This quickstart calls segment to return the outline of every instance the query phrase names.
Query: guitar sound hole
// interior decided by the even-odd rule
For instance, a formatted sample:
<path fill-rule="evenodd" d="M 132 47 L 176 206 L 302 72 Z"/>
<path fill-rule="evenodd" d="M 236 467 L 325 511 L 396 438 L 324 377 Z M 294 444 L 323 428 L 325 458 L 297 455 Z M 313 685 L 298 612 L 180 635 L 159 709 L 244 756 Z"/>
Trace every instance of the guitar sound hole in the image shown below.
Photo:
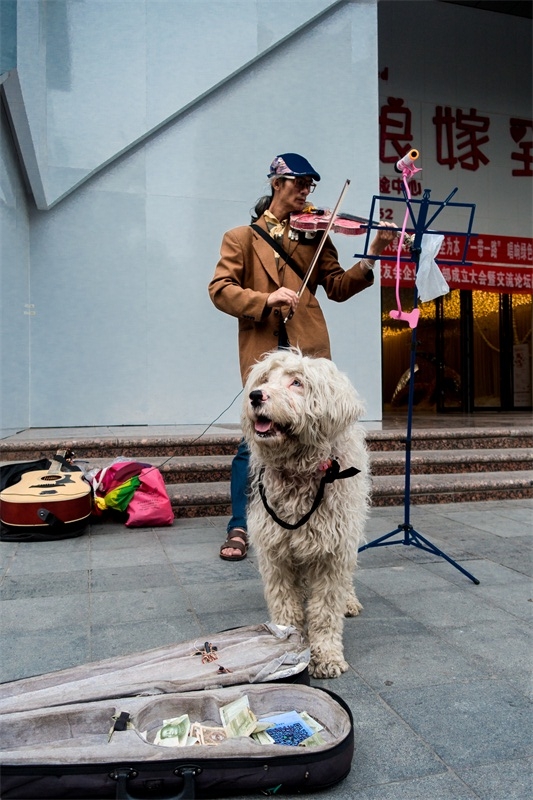
<path fill-rule="evenodd" d="M 61 478 L 61 475 L 46 475 L 41 477 L 41 479 L 45 481 L 55 481 Z"/>

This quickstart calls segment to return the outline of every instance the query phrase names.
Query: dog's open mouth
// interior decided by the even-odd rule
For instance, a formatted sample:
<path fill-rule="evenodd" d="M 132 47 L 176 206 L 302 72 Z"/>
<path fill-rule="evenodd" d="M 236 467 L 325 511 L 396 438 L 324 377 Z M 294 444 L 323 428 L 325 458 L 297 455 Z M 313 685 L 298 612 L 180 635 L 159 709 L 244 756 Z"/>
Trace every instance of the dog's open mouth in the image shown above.
<path fill-rule="evenodd" d="M 288 432 L 287 427 L 279 425 L 266 416 L 262 415 L 255 419 L 254 424 L 255 433 L 262 438 L 266 438 L 284 435 Z"/>

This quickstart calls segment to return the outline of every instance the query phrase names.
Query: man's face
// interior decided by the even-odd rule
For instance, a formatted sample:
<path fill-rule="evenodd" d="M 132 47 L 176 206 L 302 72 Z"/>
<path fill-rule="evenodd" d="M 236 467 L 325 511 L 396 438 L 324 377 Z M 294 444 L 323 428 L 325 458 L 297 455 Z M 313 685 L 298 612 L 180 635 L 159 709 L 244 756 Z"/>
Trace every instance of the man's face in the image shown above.
<path fill-rule="evenodd" d="M 279 199 L 291 212 L 301 212 L 306 204 L 308 196 L 314 186 L 314 182 L 310 176 L 304 176 L 293 178 L 279 178 L 274 185 L 277 190 Z"/>

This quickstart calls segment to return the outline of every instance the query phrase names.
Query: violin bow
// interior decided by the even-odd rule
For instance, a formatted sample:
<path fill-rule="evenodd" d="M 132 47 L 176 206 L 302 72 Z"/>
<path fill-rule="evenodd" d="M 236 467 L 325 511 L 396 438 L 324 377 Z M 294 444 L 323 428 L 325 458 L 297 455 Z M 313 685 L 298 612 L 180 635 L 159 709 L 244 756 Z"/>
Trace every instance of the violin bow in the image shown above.
<path fill-rule="evenodd" d="M 297 293 L 297 297 L 300 298 L 307 284 L 319 258 L 327 237 L 330 232 L 345 194 L 350 184 L 350 179 L 346 179 L 345 183 L 332 213 L 330 219 L 312 260 L 306 272 L 301 285 Z M 284 324 L 290 319 L 292 318 L 294 312 L 291 310 L 284 320 Z"/>

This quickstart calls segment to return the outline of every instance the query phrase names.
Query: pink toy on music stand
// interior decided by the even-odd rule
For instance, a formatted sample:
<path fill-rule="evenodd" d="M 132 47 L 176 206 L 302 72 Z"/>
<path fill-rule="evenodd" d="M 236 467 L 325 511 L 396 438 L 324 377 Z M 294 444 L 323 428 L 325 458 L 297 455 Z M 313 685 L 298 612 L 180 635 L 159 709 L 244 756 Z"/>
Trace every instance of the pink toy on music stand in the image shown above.
<path fill-rule="evenodd" d="M 420 313 L 419 309 L 415 307 L 411 312 L 405 312 L 402 310 L 399 291 L 400 285 L 400 273 L 401 275 L 400 262 L 401 252 L 405 238 L 406 227 L 409 215 L 409 208 L 407 207 L 405 212 L 403 224 L 397 251 L 396 272 L 396 293 L 397 309 L 389 312 L 390 318 L 408 322 L 411 329 L 417 328 Z M 414 165 L 415 160 L 419 157 L 419 153 L 416 149 L 412 149 L 397 162 L 395 166 L 395 170 L 402 173 L 402 179 L 404 186 L 406 197 L 410 200 L 411 196 L 408 184 L 408 180 L 417 172 L 422 171 Z"/>

